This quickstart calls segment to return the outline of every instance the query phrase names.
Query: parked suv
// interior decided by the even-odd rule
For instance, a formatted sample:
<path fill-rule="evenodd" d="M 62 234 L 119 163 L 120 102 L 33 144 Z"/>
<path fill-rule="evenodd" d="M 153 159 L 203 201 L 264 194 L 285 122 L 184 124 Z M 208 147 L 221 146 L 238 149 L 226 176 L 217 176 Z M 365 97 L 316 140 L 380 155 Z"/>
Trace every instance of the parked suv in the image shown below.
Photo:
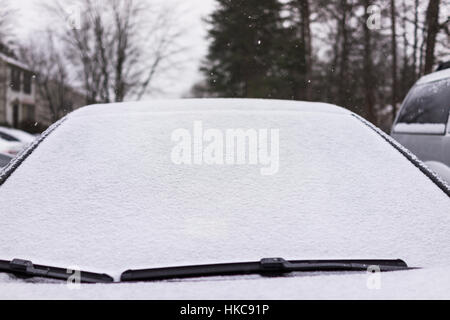
<path fill-rule="evenodd" d="M 0 126 L 0 152 L 12 155 L 18 154 L 21 150 L 25 148 L 37 138 L 26 132 L 16 129 L 8 128 Z"/>
<path fill-rule="evenodd" d="M 433 73 L 423 77 L 416 83 L 407 96 L 403 104 L 400 112 L 393 126 L 391 135 L 398 141 L 415 154 L 446 181 L 450 183 L 450 69 L 445 69 Z"/>

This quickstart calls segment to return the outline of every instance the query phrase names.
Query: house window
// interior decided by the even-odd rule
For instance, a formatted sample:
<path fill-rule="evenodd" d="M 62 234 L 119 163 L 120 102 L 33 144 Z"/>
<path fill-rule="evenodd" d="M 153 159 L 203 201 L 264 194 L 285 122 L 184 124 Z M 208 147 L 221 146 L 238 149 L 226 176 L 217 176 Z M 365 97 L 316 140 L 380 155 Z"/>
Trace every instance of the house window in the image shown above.
<path fill-rule="evenodd" d="M 13 126 L 14 128 L 18 128 L 19 124 L 19 107 L 18 103 L 14 103 L 12 106 L 12 114 Z"/>
<path fill-rule="evenodd" d="M 34 105 L 30 105 L 24 104 L 22 107 L 22 120 L 28 122 L 34 122 L 35 120 L 35 107 Z"/>
<path fill-rule="evenodd" d="M 32 74 L 28 72 L 24 72 L 23 83 L 23 89 L 24 93 L 29 94 L 31 94 Z"/>
<path fill-rule="evenodd" d="M 10 85 L 13 91 L 20 91 L 21 87 L 21 80 L 20 82 L 21 76 L 21 70 L 17 68 L 13 67 L 11 67 L 11 81 Z"/>

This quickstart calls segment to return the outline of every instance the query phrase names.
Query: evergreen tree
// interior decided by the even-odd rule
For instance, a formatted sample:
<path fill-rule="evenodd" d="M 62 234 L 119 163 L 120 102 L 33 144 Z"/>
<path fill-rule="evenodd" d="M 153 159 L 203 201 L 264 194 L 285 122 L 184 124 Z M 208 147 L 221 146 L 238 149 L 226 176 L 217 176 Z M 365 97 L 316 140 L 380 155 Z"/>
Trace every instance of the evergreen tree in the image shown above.
<path fill-rule="evenodd" d="M 276 0 L 218 0 L 219 5 L 217 10 L 212 14 L 209 20 L 210 26 L 209 35 L 211 42 L 206 60 L 202 69 L 207 79 L 207 89 L 211 95 L 226 97 L 277 98 L 285 98 L 294 99 L 298 97 L 298 90 L 299 84 L 304 82 L 305 63 L 303 45 L 299 42 L 294 28 L 286 26 L 287 22 L 282 17 L 282 4 Z"/>

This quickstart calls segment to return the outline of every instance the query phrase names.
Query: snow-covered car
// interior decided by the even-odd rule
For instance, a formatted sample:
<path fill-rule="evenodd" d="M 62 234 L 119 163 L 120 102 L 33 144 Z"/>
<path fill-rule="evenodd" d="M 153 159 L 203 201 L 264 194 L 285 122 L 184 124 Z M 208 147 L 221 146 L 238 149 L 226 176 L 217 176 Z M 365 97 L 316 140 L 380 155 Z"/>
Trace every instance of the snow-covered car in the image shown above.
<path fill-rule="evenodd" d="M 329 104 L 270 100 L 192 99 L 87 106 L 71 113 L 48 130 L 0 174 L 0 235 L 0 298 L 73 299 L 357 299 L 450 298 L 450 188 L 419 160 L 391 138 L 358 116 L 344 109 Z M 29 281 L 18 276 L 33 277 Z"/>
<path fill-rule="evenodd" d="M 10 128 L 0 126 L 0 152 L 15 155 L 32 143 L 36 138 L 32 135 L 28 133 L 21 130 Z"/>
<path fill-rule="evenodd" d="M 415 84 L 408 94 L 405 100 L 394 124 L 391 135 L 403 145 L 415 154 L 433 170 L 450 184 L 450 67 L 430 74 L 423 77 Z"/>
<path fill-rule="evenodd" d="M 0 168 L 2 168 L 8 165 L 9 163 L 13 158 L 12 156 L 8 154 L 0 153 Z"/>

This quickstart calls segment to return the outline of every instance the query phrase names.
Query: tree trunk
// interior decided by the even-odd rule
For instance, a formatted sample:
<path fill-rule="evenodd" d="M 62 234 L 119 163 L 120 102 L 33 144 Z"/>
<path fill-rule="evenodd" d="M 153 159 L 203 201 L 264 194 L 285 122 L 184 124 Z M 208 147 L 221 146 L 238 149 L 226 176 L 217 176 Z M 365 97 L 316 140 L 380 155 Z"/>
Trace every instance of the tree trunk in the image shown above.
<path fill-rule="evenodd" d="M 366 23 L 364 23 L 364 80 L 365 102 L 365 111 L 368 122 L 369 121 L 376 125 L 377 123 L 377 117 L 374 108 L 375 101 L 374 86 L 375 86 L 373 73 L 372 50 L 372 37 L 371 32 Z M 368 6 L 369 8 L 371 0 L 364 0 L 363 4 L 364 4 L 365 19 L 363 20 L 368 21 L 369 19 Z"/>
<path fill-rule="evenodd" d="M 413 52 L 413 66 L 414 76 L 414 80 L 417 80 L 418 76 L 417 63 L 417 59 L 418 39 L 418 12 L 419 0 L 415 0 L 414 8 L 415 12 L 414 19 L 414 33 Z"/>
<path fill-rule="evenodd" d="M 348 10 L 348 5 L 347 0 L 341 0 L 340 4 L 341 14 L 339 23 L 341 31 L 341 37 L 342 35 L 340 62 L 339 76 L 340 78 L 338 83 L 339 93 L 338 91 L 340 105 L 344 107 L 349 107 L 347 96 L 349 94 L 348 89 L 349 80 L 348 77 L 348 69 L 349 47 L 349 38 L 347 26 Z"/>
<path fill-rule="evenodd" d="M 396 15 L 395 0 L 391 0 L 391 43 L 392 49 L 391 47 L 392 53 L 392 103 L 392 121 L 394 121 L 396 116 L 397 110 L 396 106 L 397 102 L 397 50 L 396 39 L 397 35 L 396 28 Z"/>
<path fill-rule="evenodd" d="M 425 62 L 424 73 L 426 74 L 431 73 L 434 65 L 435 57 L 435 51 L 436 37 L 439 31 L 439 10 L 440 0 L 430 0 L 427 10 L 426 17 L 426 26 L 427 30 L 426 45 Z"/>
<path fill-rule="evenodd" d="M 405 0 L 403 0 L 402 3 L 403 14 L 402 25 L 403 51 L 402 53 L 403 57 L 401 77 L 400 86 L 401 89 L 399 95 L 400 99 L 405 96 L 410 86 L 410 80 L 411 76 L 409 68 L 408 46 L 407 23 L 407 15 L 408 9 Z"/>
<path fill-rule="evenodd" d="M 424 29 L 422 32 L 422 42 L 420 46 L 419 53 L 420 53 L 419 58 L 419 72 L 418 77 L 420 77 L 423 75 L 424 67 L 424 54 L 426 42 L 426 32 Z"/>
<path fill-rule="evenodd" d="M 310 9 L 309 0 L 298 0 L 300 9 L 301 19 L 301 32 L 304 45 L 305 55 L 306 81 L 305 85 L 306 91 L 304 96 L 306 101 L 312 99 L 311 87 L 312 75 L 312 41 L 311 37 L 310 16 Z"/>

